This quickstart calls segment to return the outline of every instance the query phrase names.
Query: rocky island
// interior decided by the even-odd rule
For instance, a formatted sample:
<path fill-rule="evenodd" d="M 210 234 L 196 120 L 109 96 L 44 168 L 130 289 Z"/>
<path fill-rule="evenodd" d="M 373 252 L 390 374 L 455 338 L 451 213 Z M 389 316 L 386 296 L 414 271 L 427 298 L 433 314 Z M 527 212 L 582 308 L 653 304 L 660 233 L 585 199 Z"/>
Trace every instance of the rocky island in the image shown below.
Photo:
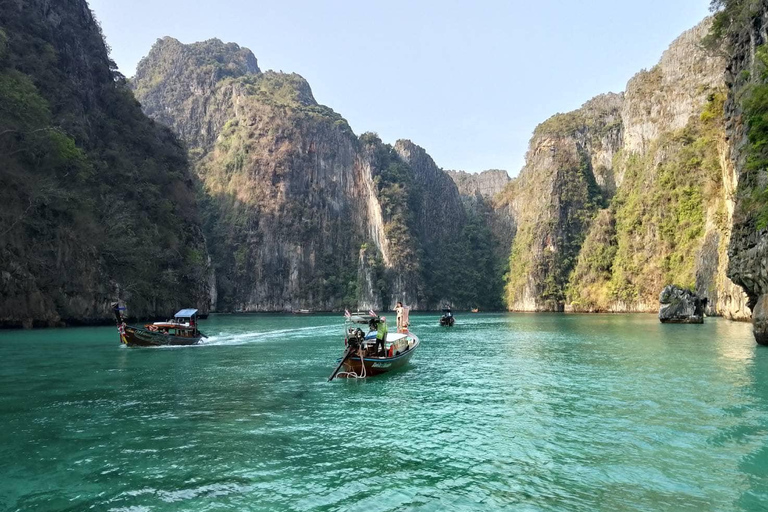
<path fill-rule="evenodd" d="M 673 285 L 669 285 L 661 292 L 659 300 L 661 305 L 659 311 L 659 320 L 664 323 L 700 324 L 704 322 L 704 313 L 707 303 L 707 299 L 701 299 L 689 290 L 685 290 L 679 287 Z"/>

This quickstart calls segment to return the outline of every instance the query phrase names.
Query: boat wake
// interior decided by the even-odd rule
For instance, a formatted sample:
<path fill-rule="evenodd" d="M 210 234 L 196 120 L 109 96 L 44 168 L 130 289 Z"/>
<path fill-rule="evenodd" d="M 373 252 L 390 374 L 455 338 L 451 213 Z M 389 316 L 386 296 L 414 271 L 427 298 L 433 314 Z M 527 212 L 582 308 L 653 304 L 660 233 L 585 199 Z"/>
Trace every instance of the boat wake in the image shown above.
<path fill-rule="evenodd" d="M 236 333 L 220 333 L 216 335 L 211 335 L 199 346 L 229 346 L 240 345 L 258 342 L 271 341 L 279 339 L 298 339 L 331 334 L 338 330 L 338 327 L 333 325 L 316 326 L 288 329 L 281 329 L 269 331 Z"/>

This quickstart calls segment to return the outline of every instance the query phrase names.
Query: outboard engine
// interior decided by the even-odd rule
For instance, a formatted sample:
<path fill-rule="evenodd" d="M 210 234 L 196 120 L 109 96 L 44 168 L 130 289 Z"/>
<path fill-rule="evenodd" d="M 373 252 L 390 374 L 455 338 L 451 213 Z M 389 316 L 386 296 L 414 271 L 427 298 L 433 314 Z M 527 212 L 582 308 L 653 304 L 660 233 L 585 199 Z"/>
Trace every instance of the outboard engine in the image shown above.
<path fill-rule="evenodd" d="M 350 328 L 348 332 L 347 343 L 348 347 L 352 348 L 356 351 L 363 343 L 365 338 L 365 334 L 363 330 L 359 328 Z"/>

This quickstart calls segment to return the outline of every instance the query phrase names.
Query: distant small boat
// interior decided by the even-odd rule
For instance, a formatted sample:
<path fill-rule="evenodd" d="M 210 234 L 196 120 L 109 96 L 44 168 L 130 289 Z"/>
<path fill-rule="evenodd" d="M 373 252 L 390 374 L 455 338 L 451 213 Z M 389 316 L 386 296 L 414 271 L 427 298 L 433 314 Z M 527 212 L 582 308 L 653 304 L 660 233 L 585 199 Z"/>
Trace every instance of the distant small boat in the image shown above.
<path fill-rule="evenodd" d="M 294 314 L 312 314 L 312 311 L 308 309 L 301 309 L 293 311 Z"/>
<path fill-rule="evenodd" d="M 118 304 L 114 304 L 113 309 L 116 319 L 121 343 L 130 346 L 148 347 L 153 346 L 181 346 L 198 344 L 206 336 L 197 329 L 197 309 L 183 309 L 174 314 L 174 319 L 163 322 L 157 322 L 150 324 L 146 324 L 142 327 L 131 326 L 126 324 L 121 312 L 125 308 L 120 308 Z"/>
<path fill-rule="evenodd" d="M 376 353 L 376 338 L 375 323 L 378 319 L 376 316 L 364 313 L 355 313 L 346 317 L 345 324 L 345 350 L 329 380 L 333 380 L 336 376 L 359 378 L 370 377 L 386 373 L 404 367 L 410 360 L 420 343 L 419 337 L 410 332 L 388 333 L 385 342 L 385 351 L 383 355 Z M 367 327 L 371 330 L 366 334 L 363 329 Z M 343 367 L 344 372 L 340 372 Z"/>
<path fill-rule="evenodd" d="M 471 312 L 474 313 L 479 313 L 479 308 L 475 308 L 471 309 Z"/>
<path fill-rule="evenodd" d="M 440 319 L 440 326 L 446 326 L 451 327 L 455 324 L 455 319 L 452 314 L 452 312 L 450 308 L 447 307 L 443 309 L 443 315 Z"/>

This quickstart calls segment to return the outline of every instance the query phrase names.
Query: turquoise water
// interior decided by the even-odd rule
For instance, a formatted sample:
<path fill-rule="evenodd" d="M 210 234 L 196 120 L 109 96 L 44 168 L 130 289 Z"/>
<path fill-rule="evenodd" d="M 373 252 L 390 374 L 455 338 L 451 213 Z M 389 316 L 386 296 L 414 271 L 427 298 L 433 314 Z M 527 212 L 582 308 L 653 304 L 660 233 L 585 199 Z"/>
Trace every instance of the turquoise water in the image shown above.
<path fill-rule="evenodd" d="M 338 316 L 215 315 L 200 327 L 213 336 L 206 346 L 131 350 L 119 345 L 114 327 L 0 332 L 0 510 L 38 511 L 332 511 L 553 510 L 576 511 L 755 511 L 768 509 L 768 348 L 755 346 L 749 325 L 711 319 L 703 326 L 660 325 L 653 316 L 615 316 L 464 314 L 453 329 L 439 328 L 437 315 L 413 316 L 413 328 L 423 343 L 405 371 L 364 381 L 325 381 L 342 349 Z"/>

